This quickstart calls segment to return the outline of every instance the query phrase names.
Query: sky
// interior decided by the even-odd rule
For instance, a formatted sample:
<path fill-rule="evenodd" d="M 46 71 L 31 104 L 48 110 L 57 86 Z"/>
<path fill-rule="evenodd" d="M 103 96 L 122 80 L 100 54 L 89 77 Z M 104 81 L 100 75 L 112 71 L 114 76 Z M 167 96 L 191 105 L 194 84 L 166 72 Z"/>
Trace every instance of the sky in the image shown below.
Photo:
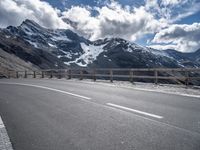
<path fill-rule="evenodd" d="M 200 48 L 200 0 L 0 0 L 0 27 L 4 28 L 10 25 L 17 26 L 21 24 L 26 19 L 30 19 L 47 28 L 58 29 L 56 28 L 65 29 L 69 29 L 91 40 L 95 40 L 107 37 L 118 37 L 123 38 L 131 42 L 134 42 L 144 46 L 155 48 L 160 50 L 167 49 L 174 49 L 183 52 L 192 52 Z"/>

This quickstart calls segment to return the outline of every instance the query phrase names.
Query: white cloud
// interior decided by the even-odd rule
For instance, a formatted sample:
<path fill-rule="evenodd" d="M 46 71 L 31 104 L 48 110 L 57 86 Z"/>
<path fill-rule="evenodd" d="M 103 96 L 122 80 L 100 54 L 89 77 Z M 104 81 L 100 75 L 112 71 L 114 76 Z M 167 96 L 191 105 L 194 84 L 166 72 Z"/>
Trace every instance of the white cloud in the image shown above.
<path fill-rule="evenodd" d="M 62 18 L 63 20 L 68 19 L 76 24 L 74 27 L 76 31 L 77 32 L 82 35 L 88 38 L 91 37 L 89 38 L 95 39 L 99 34 L 98 32 L 100 31 L 99 26 L 99 20 L 94 17 L 91 16 L 90 8 L 84 7 L 74 6 L 76 7 L 71 7 L 71 8 L 67 10 L 62 13 Z"/>
<path fill-rule="evenodd" d="M 121 37 L 133 41 L 145 34 L 149 33 L 153 33 L 166 26 L 166 23 L 161 20 L 156 20 L 152 14 L 147 12 L 143 6 L 136 8 L 125 6 L 127 7 L 122 7 L 121 5 L 114 1 L 108 5 L 101 7 L 96 7 L 95 10 L 99 13 L 95 16 L 91 16 L 92 11 L 91 8 L 82 7 L 76 6 L 66 10 L 66 11 L 61 14 L 63 14 L 63 18 L 68 19 L 72 21 L 77 23 L 77 31 L 83 34 L 83 35 L 87 35 L 93 40 L 99 38 L 113 36 Z"/>
<path fill-rule="evenodd" d="M 177 47 L 176 45 L 171 44 L 165 45 L 155 44 L 153 45 L 147 46 L 158 50 L 174 49 L 178 48 Z"/>
<path fill-rule="evenodd" d="M 31 19 L 35 21 L 41 25 L 50 28 L 69 28 L 69 27 L 59 16 L 60 11 L 59 10 L 54 8 L 49 4 L 46 2 L 38 0 L 1 0 L 0 3 L 0 27 L 5 27 L 9 25 L 18 25 L 23 21 L 26 19 Z"/>
<path fill-rule="evenodd" d="M 174 48 L 183 51 L 188 51 L 195 50 L 199 45 L 199 25 L 198 23 L 190 25 L 178 25 L 173 23 L 183 18 L 198 12 L 200 9 L 200 2 L 196 2 L 196 0 L 145 0 L 144 6 L 134 7 L 136 6 L 123 6 L 115 0 L 96 0 L 96 3 L 104 4 L 104 6 L 93 7 L 85 6 L 74 6 L 62 12 L 61 10 L 54 8 L 47 2 L 39 0 L 0 0 L 0 27 L 6 27 L 9 25 L 14 25 L 16 26 L 26 19 L 31 19 L 43 26 L 49 28 L 65 28 L 71 29 L 87 38 L 94 40 L 106 37 L 121 37 L 133 41 L 137 40 L 147 34 L 156 34 L 151 44 L 152 47 L 161 49 L 166 48 Z M 69 0 L 62 0 L 64 6 Z M 164 43 L 164 45 L 158 43 Z"/>
<path fill-rule="evenodd" d="M 164 20 L 170 24 L 180 20 L 184 18 L 192 15 L 200 11 L 200 2 L 199 2 L 195 0 L 146 0 L 145 3 L 145 7 L 147 11 L 152 13 L 156 17 Z"/>
<path fill-rule="evenodd" d="M 176 24 L 172 25 L 167 28 L 164 29 L 157 33 L 152 41 L 154 43 L 158 43 L 166 44 L 170 46 L 173 46 L 174 49 L 184 52 L 194 51 L 200 47 L 200 23 L 194 23 L 190 25 L 184 24 L 180 25 Z M 164 47 L 165 46 L 160 45 L 160 47 Z M 155 47 L 155 46 L 156 45 L 152 46 Z"/>
<path fill-rule="evenodd" d="M 175 5 L 179 3 L 182 3 L 180 2 L 184 0 L 162 0 L 162 2 L 161 3 L 166 6 L 169 5 Z"/>

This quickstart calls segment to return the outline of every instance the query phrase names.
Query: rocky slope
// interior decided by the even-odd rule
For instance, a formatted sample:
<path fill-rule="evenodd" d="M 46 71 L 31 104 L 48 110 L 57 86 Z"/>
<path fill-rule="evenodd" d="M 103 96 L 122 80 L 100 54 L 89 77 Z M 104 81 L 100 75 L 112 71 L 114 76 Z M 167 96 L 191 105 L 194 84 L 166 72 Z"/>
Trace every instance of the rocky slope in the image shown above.
<path fill-rule="evenodd" d="M 58 30 L 47 29 L 42 27 L 33 21 L 29 20 L 25 20 L 19 27 L 10 26 L 5 29 L 0 29 L 0 52 L 2 50 L 19 58 L 26 62 L 31 63 L 32 65 L 42 69 L 47 68 L 64 68 L 68 66 L 79 67 L 112 67 L 133 68 L 137 68 L 168 67 L 172 68 L 179 67 L 200 67 L 200 50 L 193 53 L 182 53 L 174 50 L 170 50 L 162 51 L 140 46 L 134 43 L 118 38 L 108 38 L 102 39 L 95 41 L 90 41 L 78 35 L 71 30 L 57 29 Z"/>

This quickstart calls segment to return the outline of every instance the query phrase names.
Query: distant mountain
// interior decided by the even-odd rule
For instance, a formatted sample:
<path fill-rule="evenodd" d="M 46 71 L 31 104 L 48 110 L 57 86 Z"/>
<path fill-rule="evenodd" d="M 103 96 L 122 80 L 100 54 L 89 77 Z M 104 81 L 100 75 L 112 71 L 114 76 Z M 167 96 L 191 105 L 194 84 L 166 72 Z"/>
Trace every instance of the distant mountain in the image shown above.
<path fill-rule="evenodd" d="M 118 38 L 108 38 L 102 39 L 95 41 L 91 41 L 80 36 L 74 32 L 70 30 L 59 29 L 53 30 L 42 27 L 33 21 L 29 20 L 25 20 L 21 25 L 17 27 L 11 26 L 0 30 L 0 51 L 4 51 L 17 57 L 18 57 L 26 62 L 29 62 L 35 66 L 39 68 L 64 68 L 68 66 L 79 67 L 101 67 L 105 68 L 109 67 L 136 68 L 168 67 L 172 68 L 179 67 L 200 67 L 200 50 L 193 53 L 183 53 L 173 50 L 168 50 L 162 51 L 150 48 L 140 46 L 134 43 Z"/>
<path fill-rule="evenodd" d="M 41 69 L 54 68 L 63 68 L 66 66 L 65 65 L 61 60 L 57 58 L 57 56 L 53 54 L 49 51 L 44 50 L 40 48 L 37 48 L 30 44 L 27 40 L 20 36 L 20 34 L 12 33 L 10 31 L 11 28 L 16 31 L 19 29 L 12 27 L 10 27 L 7 29 L 0 30 L 0 51 L 4 50 L 4 54 L 3 52 L 0 53 L 2 58 L 9 54 L 9 55 L 14 56 L 22 60 L 21 63 L 23 62 L 28 63 L 35 68 Z M 22 66 L 26 64 L 21 64 L 21 66 Z M 8 62 L 5 62 L 5 59 L 4 62 L 8 64 Z M 12 69 L 13 68 L 11 66 L 10 69 Z M 20 30 L 19 33 L 21 32 Z M 14 68 L 13 69 L 17 69 L 15 68 Z"/>
<path fill-rule="evenodd" d="M 199 67 L 200 65 L 200 49 L 194 52 L 190 53 L 183 53 L 173 50 L 169 49 L 164 51 L 171 57 L 177 61 L 181 64 L 186 67 Z"/>

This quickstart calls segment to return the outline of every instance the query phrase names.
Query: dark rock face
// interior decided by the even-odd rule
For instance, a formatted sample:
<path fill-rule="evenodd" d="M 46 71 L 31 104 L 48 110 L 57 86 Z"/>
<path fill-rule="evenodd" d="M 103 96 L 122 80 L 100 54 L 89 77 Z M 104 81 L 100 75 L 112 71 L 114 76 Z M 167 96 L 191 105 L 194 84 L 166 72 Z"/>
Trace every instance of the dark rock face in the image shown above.
<path fill-rule="evenodd" d="M 44 28 L 39 25 L 33 21 L 29 20 L 25 20 L 20 26 L 16 27 L 10 26 L 5 29 L 0 29 L 0 48 L 9 53 L 11 53 L 24 60 L 44 69 L 47 68 L 64 68 L 68 66 L 79 67 L 99 67 L 106 68 L 110 67 L 131 68 L 142 68 L 165 67 L 173 68 L 180 67 L 200 67 L 200 50 L 193 53 L 183 53 L 173 50 L 169 50 L 161 51 L 154 49 L 140 46 L 134 43 L 118 38 L 108 38 L 102 39 L 95 41 L 90 41 L 82 37 L 70 30 L 59 29 L 53 30 Z"/>
<path fill-rule="evenodd" d="M 62 61 L 61 61 L 54 55 L 46 51 L 39 49 L 35 48 L 27 42 L 17 37 L 7 37 L 10 35 L 6 35 L 2 32 L 0 32 L 0 48 L 8 53 L 15 55 L 15 56 L 20 58 L 26 62 L 29 62 L 36 66 L 39 66 L 37 67 L 42 69 L 53 68 L 64 68 L 65 66 Z"/>
<path fill-rule="evenodd" d="M 169 54 L 172 58 L 181 63 L 183 66 L 188 67 L 200 67 L 200 49 L 195 52 L 191 53 L 183 53 L 173 50 L 165 50 L 165 52 Z"/>
<path fill-rule="evenodd" d="M 144 48 L 139 46 L 135 44 L 131 44 L 128 42 L 122 39 L 115 39 L 117 38 L 106 41 L 107 43 L 104 47 L 104 51 L 99 55 L 96 61 L 93 63 L 100 66 L 104 65 L 105 66 L 108 64 L 104 64 L 105 62 L 111 65 L 112 66 L 111 64 L 115 64 L 115 67 L 128 68 L 143 68 L 162 67 L 169 67 L 171 68 L 180 67 L 180 66 L 175 60 L 168 57 L 167 53 L 161 52 L 157 54 L 155 54 L 154 50 L 152 50 L 148 48 Z M 107 60 L 104 58 L 106 55 Z"/>

